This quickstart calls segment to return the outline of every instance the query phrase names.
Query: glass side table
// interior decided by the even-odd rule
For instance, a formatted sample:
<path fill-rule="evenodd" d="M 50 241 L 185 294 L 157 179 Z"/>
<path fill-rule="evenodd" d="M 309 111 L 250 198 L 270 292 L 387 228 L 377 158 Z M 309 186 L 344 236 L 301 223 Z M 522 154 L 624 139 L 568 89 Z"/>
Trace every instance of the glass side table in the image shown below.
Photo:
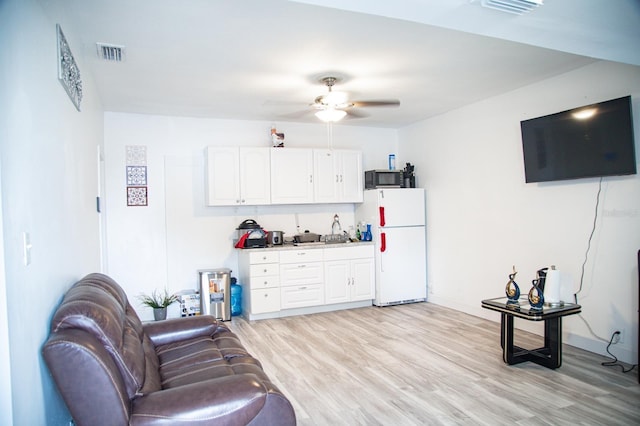
<path fill-rule="evenodd" d="M 545 306 L 541 309 L 533 309 L 526 298 L 522 298 L 517 302 L 509 302 L 506 297 L 482 300 L 482 307 L 491 310 L 501 312 L 501 346 L 503 350 L 503 362 L 512 365 L 528 361 L 533 362 L 548 368 L 555 369 L 561 366 L 562 358 L 562 318 L 566 316 L 581 313 L 581 305 L 570 303 L 565 303 L 560 306 Z M 514 318 L 520 318 L 531 321 L 544 321 L 544 347 L 528 350 L 514 345 Z"/>

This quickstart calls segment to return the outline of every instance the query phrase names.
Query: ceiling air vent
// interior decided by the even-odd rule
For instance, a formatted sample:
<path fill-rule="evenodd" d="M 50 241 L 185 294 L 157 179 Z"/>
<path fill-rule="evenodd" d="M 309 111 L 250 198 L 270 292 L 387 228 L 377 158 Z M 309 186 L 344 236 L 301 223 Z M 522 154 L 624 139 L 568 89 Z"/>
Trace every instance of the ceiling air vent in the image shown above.
<path fill-rule="evenodd" d="M 97 53 L 99 58 L 106 61 L 116 62 L 120 62 L 124 61 L 124 52 L 125 54 L 124 46 L 121 46 L 103 43 L 96 43 L 97 49 Z"/>
<path fill-rule="evenodd" d="M 482 0 L 481 2 L 482 6 L 498 10 L 505 12 L 517 14 L 522 14 L 528 12 L 537 7 L 543 5 L 543 0 Z"/>

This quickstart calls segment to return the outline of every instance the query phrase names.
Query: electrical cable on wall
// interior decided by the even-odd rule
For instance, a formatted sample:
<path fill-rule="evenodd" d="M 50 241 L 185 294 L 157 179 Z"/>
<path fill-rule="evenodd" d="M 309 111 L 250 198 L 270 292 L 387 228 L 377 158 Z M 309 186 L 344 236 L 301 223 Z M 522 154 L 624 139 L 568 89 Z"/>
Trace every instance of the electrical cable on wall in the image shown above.
<path fill-rule="evenodd" d="M 574 299 L 577 305 L 578 301 L 577 295 L 582 291 L 584 278 L 585 268 L 588 258 L 588 256 L 591 246 L 592 239 L 594 235 L 596 228 L 598 216 L 598 210 L 600 202 L 600 198 L 602 187 L 603 177 L 600 177 L 598 190 L 596 200 L 594 216 L 592 228 L 588 239 L 588 243 L 584 259 L 581 270 L 581 274 L 579 288 L 574 294 Z"/>

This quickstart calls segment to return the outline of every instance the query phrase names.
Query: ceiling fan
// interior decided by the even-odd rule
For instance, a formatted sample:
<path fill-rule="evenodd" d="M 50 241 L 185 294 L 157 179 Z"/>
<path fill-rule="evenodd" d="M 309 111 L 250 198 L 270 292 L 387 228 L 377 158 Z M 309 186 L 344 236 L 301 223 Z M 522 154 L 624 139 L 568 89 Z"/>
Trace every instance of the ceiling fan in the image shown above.
<path fill-rule="evenodd" d="M 328 93 L 318 96 L 310 106 L 318 111 L 314 114 L 321 120 L 327 122 L 336 122 L 349 115 L 355 118 L 367 116 L 353 109 L 355 108 L 368 107 L 393 106 L 399 106 L 401 101 L 394 99 L 362 101 L 355 101 L 349 100 L 346 92 L 333 91 L 334 84 L 339 81 L 337 77 L 328 76 L 320 79 L 320 82 L 324 83 L 328 89 Z"/>

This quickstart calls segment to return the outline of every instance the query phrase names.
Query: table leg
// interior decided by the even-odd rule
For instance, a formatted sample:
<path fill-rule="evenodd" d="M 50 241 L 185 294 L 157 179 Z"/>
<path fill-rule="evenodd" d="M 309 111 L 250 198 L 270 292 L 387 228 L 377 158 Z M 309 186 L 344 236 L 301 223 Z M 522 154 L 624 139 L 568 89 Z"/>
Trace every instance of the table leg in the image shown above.
<path fill-rule="evenodd" d="M 551 369 L 559 368 L 561 365 L 561 335 L 562 331 L 561 322 L 561 317 L 546 319 L 544 323 L 544 347 L 531 350 L 524 349 L 514 345 L 514 316 L 508 314 L 502 313 L 501 320 L 501 346 L 503 350 L 503 361 L 508 364 L 512 365 L 528 361 L 533 362 Z"/>
<path fill-rule="evenodd" d="M 561 357 L 562 317 L 557 317 L 545 320 L 545 348 L 549 352 L 546 364 L 545 366 L 555 369 L 560 367 L 562 361 Z"/>

